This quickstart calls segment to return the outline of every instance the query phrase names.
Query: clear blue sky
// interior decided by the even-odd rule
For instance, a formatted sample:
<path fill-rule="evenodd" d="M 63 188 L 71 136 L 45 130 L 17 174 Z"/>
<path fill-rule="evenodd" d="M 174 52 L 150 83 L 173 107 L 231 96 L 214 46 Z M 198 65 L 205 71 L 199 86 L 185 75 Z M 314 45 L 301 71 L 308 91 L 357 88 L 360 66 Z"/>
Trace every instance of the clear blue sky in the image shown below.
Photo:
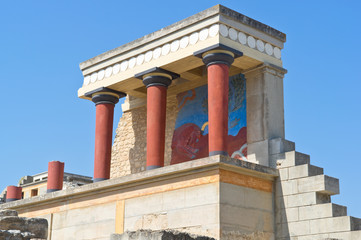
<path fill-rule="evenodd" d="M 312 164 L 323 167 L 326 174 L 340 179 L 341 195 L 334 197 L 334 202 L 348 206 L 349 215 L 361 217 L 361 190 L 360 186 L 361 154 L 361 76 L 360 72 L 361 60 L 361 1 L 243 1 L 239 0 L 219 1 L 208 0 L 156 1 L 95 1 L 91 0 L 63 1 L 35 1 L 3 0 L 0 6 L 0 78 L 1 82 L 0 155 L 1 162 L 0 181 L 0 191 L 8 185 L 16 184 L 22 176 L 47 171 L 47 161 L 56 160 L 65 161 L 65 171 L 92 176 L 93 167 L 95 108 L 92 102 L 77 98 L 77 90 L 82 84 L 83 78 L 78 66 L 80 62 L 143 36 L 219 3 L 269 25 L 287 34 L 287 40 L 282 56 L 285 68 L 289 71 L 284 82 L 286 138 L 296 142 L 297 150 L 311 155 Z M 115 116 L 115 128 L 121 115 L 121 106 L 117 104 Z"/>

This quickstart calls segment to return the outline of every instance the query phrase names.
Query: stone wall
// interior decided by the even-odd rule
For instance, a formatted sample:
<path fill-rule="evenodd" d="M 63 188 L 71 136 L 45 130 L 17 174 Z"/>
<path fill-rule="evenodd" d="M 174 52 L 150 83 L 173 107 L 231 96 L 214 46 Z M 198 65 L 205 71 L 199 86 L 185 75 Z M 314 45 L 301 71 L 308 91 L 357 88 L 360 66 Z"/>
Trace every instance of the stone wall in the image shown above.
<path fill-rule="evenodd" d="M 192 235 L 189 234 L 171 230 L 163 231 L 140 230 L 139 230 L 138 231 L 132 232 L 126 232 L 122 234 L 114 234 L 111 236 L 111 240 L 140 240 L 144 239 L 151 240 L 216 240 L 213 238 L 206 237 L 202 236 Z"/>
<path fill-rule="evenodd" d="M 114 178 L 128 175 L 133 173 L 137 173 L 145 170 L 146 166 L 146 106 L 142 106 L 124 111 L 122 116 L 119 121 L 112 149 L 111 170 L 111 178 Z M 165 166 L 170 165 L 171 155 L 171 146 L 175 123 L 178 111 L 176 96 L 170 96 L 167 101 L 166 129 L 165 152 Z M 137 98 L 127 97 L 125 101 L 128 103 L 135 100 Z"/>
<path fill-rule="evenodd" d="M 38 218 L 28 218 L 18 217 L 18 213 L 13 210 L 0 210 L 0 239 L 8 240 L 20 240 L 43 239 L 47 239 L 48 223 L 46 219 Z"/>

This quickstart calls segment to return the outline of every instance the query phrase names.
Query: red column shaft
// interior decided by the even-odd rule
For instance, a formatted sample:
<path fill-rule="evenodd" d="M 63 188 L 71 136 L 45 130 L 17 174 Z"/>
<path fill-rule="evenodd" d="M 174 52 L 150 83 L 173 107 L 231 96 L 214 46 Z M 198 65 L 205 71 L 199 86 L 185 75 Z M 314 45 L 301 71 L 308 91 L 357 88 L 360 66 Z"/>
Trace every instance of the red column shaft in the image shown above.
<path fill-rule="evenodd" d="M 22 199 L 22 187 L 13 186 L 9 186 L 7 187 L 6 202 L 14 201 L 17 200 Z"/>
<path fill-rule="evenodd" d="M 95 147 L 94 170 L 94 182 L 98 181 L 105 180 L 110 178 L 110 164 L 111 158 L 112 136 L 113 127 L 114 105 L 112 104 L 105 103 L 101 103 L 96 106 L 96 118 L 95 141 Z"/>
<path fill-rule="evenodd" d="M 209 133 L 209 156 L 221 154 L 227 155 L 228 120 L 228 101 L 229 79 L 229 67 L 225 64 L 213 64 L 208 67 L 208 105 L 209 127 L 208 125 Z"/>
<path fill-rule="evenodd" d="M 63 186 L 64 170 L 64 163 L 59 161 L 52 161 L 48 163 L 48 171 L 47 188 L 47 192 L 51 192 L 55 191 L 62 190 Z"/>
<path fill-rule="evenodd" d="M 166 102 L 167 88 L 164 86 L 151 86 L 147 88 L 147 170 L 151 169 L 164 166 L 165 134 L 166 112 Z"/>

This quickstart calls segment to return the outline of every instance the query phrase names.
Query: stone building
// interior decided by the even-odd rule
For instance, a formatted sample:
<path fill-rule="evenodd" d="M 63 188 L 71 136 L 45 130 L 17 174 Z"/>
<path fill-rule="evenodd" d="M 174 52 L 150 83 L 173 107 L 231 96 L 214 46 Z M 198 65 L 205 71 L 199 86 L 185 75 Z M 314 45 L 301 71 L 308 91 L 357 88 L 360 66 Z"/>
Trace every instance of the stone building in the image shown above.
<path fill-rule="evenodd" d="M 217 5 L 181 21 L 81 63 L 80 68 L 84 76 L 83 86 L 78 90 L 78 97 L 95 102 L 96 115 L 94 173 L 94 183 L 4 204 L 0 208 L 9 208 L 18 211 L 20 216 L 46 218 L 49 222 L 49 237 L 53 239 L 109 239 L 112 233 L 118 234 L 145 229 L 156 231 L 173 230 L 219 239 L 277 239 L 281 240 L 332 239 L 361 239 L 361 220 L 347 215 L 346 207 L 332 203 L 330 196 L 339 193 L 339 180 L 325 175 L 322 168 L 311 165 L 310 156 L 296 151 L 295 143 L 285 139 L 284 116 L 283 79 L 288 70 L 283 68 L 281 51 L 287 38 L 285 34 L 273 28 L 223 6 Z M 123 115 L 118 124 L 115 139 L 112 144 L 113 107 L 123 97 L 127 98 L 122 106 Z M 126 239 L 114 234 L 113 239 Z"/>

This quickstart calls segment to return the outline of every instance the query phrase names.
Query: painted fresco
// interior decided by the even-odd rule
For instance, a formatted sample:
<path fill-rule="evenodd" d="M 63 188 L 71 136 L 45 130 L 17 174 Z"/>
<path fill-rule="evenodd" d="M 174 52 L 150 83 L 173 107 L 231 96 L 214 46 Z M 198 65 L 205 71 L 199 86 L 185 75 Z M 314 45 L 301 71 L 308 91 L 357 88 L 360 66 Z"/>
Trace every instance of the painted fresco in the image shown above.
<path fill-rule="evenodd" d="M 178 94 L 177 96 L 178 104 L 178 113 L 172 141 L 172 155 L 171 164 L 184 162 L 208 156 L 208 96 L 207 85 Z M 247 139 L 246 106 L 246 81 L 243 75 L 241 74 L 229 78 L 229 99 L 228 146 L 227 150 L 231 157 L 246 160 L 247 152 Z"/>

